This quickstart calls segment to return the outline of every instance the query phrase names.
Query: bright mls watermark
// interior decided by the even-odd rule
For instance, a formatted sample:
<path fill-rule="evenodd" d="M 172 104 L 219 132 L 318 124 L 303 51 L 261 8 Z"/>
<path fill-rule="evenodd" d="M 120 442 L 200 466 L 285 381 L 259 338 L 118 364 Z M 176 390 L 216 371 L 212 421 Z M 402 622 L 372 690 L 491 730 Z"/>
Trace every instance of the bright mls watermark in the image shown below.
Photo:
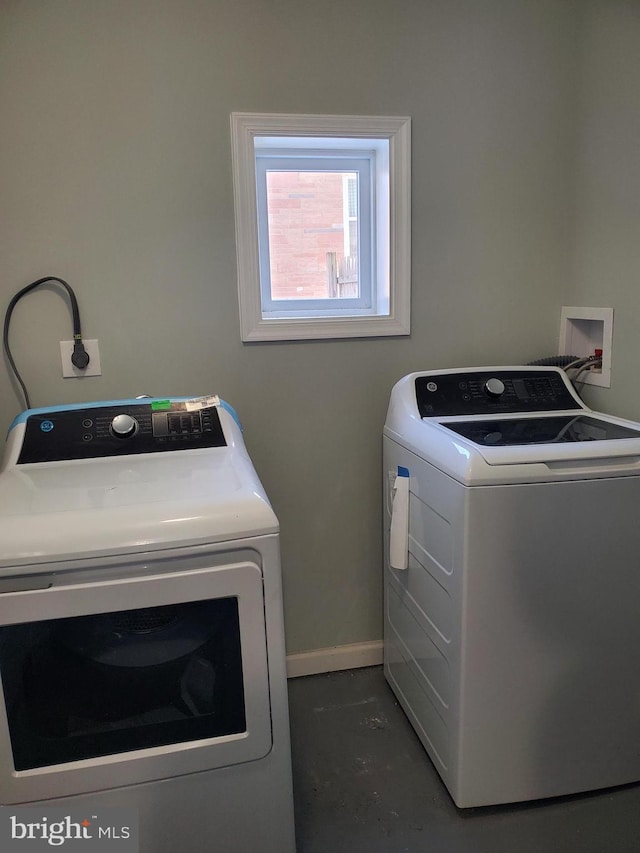
<path fill-rule="evenodd" d="M 100 853 L 138 853 L 138 817 L 136 809 L 124 808 L 113 808 L 81 810 L 76 808 L 68 810 L 56 808 L 7 807 L 0 808 L 0 849 L 3 853 L 49 851 L 57 849 L 87 853 L 94 850 Z"/>

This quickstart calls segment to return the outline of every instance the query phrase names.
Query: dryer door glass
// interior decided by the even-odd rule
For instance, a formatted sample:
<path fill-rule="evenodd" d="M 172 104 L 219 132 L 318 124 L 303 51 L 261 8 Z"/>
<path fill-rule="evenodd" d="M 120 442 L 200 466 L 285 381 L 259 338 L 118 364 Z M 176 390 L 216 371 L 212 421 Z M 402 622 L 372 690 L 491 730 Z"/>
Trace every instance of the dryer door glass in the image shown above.
<path fill-rule="evenodd" d="M 238 599 L 229 597 L 5 626 L 0 629 L 0 666 L 15 769 L 23 770 L 147 748 L 243 733 L 246 727 Z"/>

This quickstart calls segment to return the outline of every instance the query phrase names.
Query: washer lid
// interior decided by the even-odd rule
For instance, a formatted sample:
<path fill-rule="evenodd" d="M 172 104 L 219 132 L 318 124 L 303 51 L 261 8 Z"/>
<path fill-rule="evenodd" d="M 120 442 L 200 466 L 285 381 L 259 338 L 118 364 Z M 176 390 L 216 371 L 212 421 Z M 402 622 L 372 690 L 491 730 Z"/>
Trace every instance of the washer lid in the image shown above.
<path fill-rule="evenodd" d="M 465 370 L 415 373 L 402 378 L 392 389 L 384 435 L 465 485 L 500 485 L 640 475 L 640 424 L 589 410 L 574 394 L 564 374 L 556 368 L 469 368 Z M 473 376 L 479 376 L 485 384 L 497 376 L 505 390 L 495 403 L 480 386 L 468 389 Z M 571 399 L 572 405 L 566 409 L 552 408 L 558 400 L 562 404 Z M 434 399 L 433 411 L 424 414 L 427 399 Z M 518 386 L 523 371 L 529 385 Z"/>
<path fill-rule="evenodd" d="M 31 564 L 111 555 L 240 539 L 278 532 L 278 522 L 245 449 L 239 430 L 230 417 L 225 425 L 229 446 L 179 451 L 159 454 L 14 465 L 0 474 L 0 569 Z"/>
<path fill-rule="evenodd" d="M 447 428 L 477 444 L 486 447 L 559 444 L 627 439 L 639 439 L 640 432 L 618 423 L 585 415 L 554 415 L 545 417 L 487 420 L 476 420 L 444 423 Z"/>

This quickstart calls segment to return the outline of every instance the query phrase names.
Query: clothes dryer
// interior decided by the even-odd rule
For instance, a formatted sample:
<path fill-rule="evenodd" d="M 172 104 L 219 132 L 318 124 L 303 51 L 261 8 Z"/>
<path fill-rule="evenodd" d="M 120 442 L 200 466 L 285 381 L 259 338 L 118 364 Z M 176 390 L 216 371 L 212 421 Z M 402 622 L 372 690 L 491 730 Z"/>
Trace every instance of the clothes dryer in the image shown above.
<path fill-rule="evenodd" d="M 215 397 L 184 400 L 149 399 L 107 402 L 29 410 L 17 418 L 10 430 L 0 478 L 0 801 L 6 807 L 54 808 L 91 817 L 84 831 L 111 807 L 131 808 L 138 818 L 140 853 L 198 853 L 202 851 L 294 853 L 294 832 L 280 569 L 278 523 L 248 455 L 232 409 Z"/>
<path fill-rule="evenodd" d="M 514 802 L 576 793 L 640 780 L 640 573 L 637 560 L 640 553 L 640 424 L 592 411 L 576 395 L 563 370 L 543 367 L 494 367 L 421 372 L 408 375 L 393 387 L 384 432 L 384 669 L 387 678 L 458 807 Z"/>

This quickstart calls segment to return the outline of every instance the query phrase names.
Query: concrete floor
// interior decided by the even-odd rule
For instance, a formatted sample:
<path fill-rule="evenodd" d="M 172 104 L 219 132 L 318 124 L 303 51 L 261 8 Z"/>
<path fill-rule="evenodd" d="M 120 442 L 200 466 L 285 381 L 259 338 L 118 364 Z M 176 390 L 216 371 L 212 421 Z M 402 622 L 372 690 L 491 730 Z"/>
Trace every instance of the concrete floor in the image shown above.
<path fill-rule="evenodd" d="M 298 853 L 519 853 L 638 853 L 640 849 L 640 784 L 589 794 L 515 806 L 464 810 L 457 810 L 385 681 L 381 666 L 289 680 Z"/>

